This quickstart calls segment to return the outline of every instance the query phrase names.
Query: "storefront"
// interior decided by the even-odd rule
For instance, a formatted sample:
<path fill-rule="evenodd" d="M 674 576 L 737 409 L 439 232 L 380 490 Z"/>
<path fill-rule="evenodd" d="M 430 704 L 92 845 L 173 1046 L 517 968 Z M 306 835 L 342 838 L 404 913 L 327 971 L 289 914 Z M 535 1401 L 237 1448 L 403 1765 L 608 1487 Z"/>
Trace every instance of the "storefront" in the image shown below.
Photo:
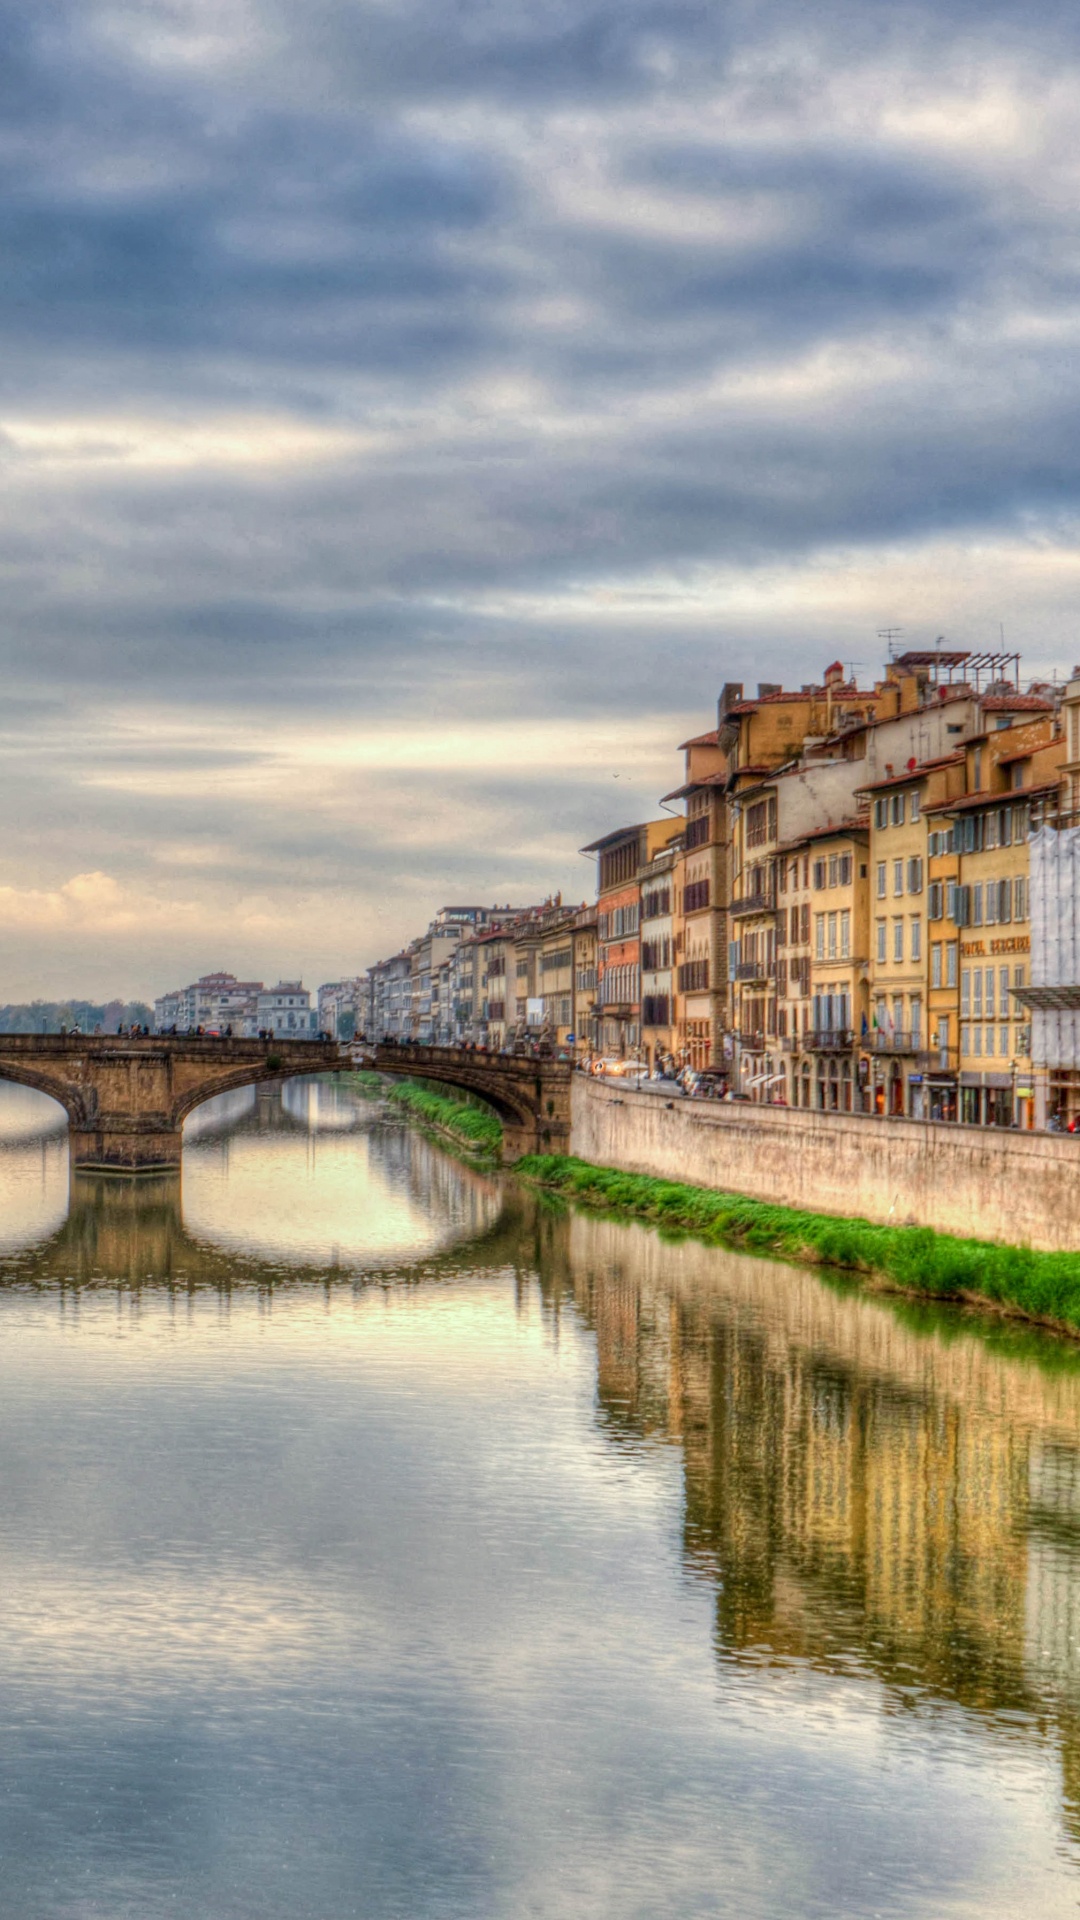
<path fill-rule="evenodd" d="M 1058 1123 L 1064 1128 L 1080 1114 L 1080 1071 L 1072 1068 L 1051 1068 L 1048 1077 L 1047 1117 L 1056 1116 Z"/>
<path fill-rule="evenodd" d="M 962 1122 L 969 1125 L 1011 1127 L 1014 1123 L 1014 1082 L 1012 1073 L 964 1071 L 960 1077 L 960 1117 Z"/>
<path fill-rule="evenodd" d="M 926 1105 L 928 1117 L 933 1121 L 954 1122 L 958 1119 L 958 1100 L 956 1076 L 950 1073 L 940 1072 L 926 1078 Z"/>

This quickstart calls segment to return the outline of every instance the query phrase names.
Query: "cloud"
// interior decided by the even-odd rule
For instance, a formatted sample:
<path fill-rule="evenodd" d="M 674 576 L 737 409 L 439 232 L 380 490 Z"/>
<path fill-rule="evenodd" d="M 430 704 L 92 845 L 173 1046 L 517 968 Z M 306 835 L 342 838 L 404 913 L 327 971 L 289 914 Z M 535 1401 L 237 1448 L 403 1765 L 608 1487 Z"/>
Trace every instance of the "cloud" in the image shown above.
<path fill-rule="evenodd" d="M 302 896 L 320 965 L 350 972 L 465 884 L 480 898 L 578 884 L 577 847 L 626 813 L 639 817 L 676 778 L 675 742 L 708 718 L 722 680 L 810 676 L 837 653 L 874 669 L 879 625 L 985 645 L 1003 623 L 1032 668 L 1071 667 L 1080 499 L 1078 416 L 1080 27 L 1063 6 L 766 6 L 566 0 L 551 8 L 262 0 L 91 0 L 31 10 L 0 0 L 7 59 L 0 85 L 0 233 L 7 268 L 0 292 L 0 568 L 7 714 L 0 795 L 10 827 L 0 885 L 51 901 L 83 870 L 190 905 L 207 964 L 238 962 L 237 900 L 269 901 L 268 940 Z M 32 913 L 6 943 L 13 978 L 60 965 Z M 105 909 L 68 964 L 106 973 L 124 950 Z M 134 926 L 124 986 L 156 987 L 158 962 Z"/>

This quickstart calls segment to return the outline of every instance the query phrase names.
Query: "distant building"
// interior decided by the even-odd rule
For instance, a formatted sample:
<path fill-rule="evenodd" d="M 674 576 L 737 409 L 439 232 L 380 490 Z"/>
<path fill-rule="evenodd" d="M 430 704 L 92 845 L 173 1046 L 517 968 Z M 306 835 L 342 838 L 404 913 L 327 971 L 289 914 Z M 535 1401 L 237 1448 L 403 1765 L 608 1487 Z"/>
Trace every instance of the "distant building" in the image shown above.
<path fill-rule="evenodd" d="M 224 1032 L 228 1026 L 238 1035 L 255 1019 L 257 997 L 263 989 L 263 982 L 240 981 L 231 973 L 217 972 L 203 976 L 190 985 L 166 994 L 154 1002 L 155 1030 L 161 1032 L 177 1027 L 182 1030 L 202 1028 L 206 1031 Z"/>
<path fill-rule="evenodd" d="M 317 1009 L 312 1009 L 310 992 L 298 981 L 285 981 L 270 989 L 264 989 L 258 994 L 254 1026 L 258 1032 L 270 1032 L 276 1037 L 295 1039 L 316 1038 L 319 1030 L 319 1018 Z"/>
<path fill-rule="evenodd" d="M 363 1012 L 366 995 L 366 979 L 356 977 L 320 985 L 317 998 L 319 1030 L 327 1033 L 334 1039 L 347 1040 L 364 1028 Z"/>

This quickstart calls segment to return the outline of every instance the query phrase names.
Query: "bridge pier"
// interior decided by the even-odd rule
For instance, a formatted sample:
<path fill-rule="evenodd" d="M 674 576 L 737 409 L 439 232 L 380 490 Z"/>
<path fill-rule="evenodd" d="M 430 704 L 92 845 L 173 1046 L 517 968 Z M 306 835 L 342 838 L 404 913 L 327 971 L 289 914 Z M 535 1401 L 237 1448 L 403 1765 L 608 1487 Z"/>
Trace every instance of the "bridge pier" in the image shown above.
<path fill-rule="evenodd" d="M 131 1125 L 92 1129 L 72 1125 L 69 1134 L 71 1167 L 73 1171 L 133 1174 L 158 1174 L 180 1168 L 183 1130 L 166 1126 L 150 1127 L 136 1123 Z"/>

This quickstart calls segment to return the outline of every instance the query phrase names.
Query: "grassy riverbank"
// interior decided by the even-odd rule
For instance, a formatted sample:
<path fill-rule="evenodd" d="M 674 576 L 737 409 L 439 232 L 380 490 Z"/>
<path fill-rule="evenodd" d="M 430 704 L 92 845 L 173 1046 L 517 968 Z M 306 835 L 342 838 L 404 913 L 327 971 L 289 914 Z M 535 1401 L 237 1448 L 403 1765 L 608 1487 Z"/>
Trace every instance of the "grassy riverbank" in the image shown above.
<path fill-rule="evenodd" d="M 389 1101 L 406 1108 L 422 1121 L 445 1132 L 472 1151 L 495 1157 L 501 1152 L 503 1136 L 501 1123 L 494 1113 L 477 1105 L 458 1100 L 415 1082 L 404 1080 L 382 1086 Z"/>
<path fill-rule="evenodd" d="M 973 1300 L 1080 1334 L 1080 1253 L 1050 1253 L 957 1237 L 920 1227 L 891 1227 L 793 1209 L 735 1195 L 597 1166 L 569 1156 L 525 1156 L 514 1171 L 537 1185 L 596 1208 L 634 1217 L 711 1242 L 852 1271 L 927 1298 Z"/>

